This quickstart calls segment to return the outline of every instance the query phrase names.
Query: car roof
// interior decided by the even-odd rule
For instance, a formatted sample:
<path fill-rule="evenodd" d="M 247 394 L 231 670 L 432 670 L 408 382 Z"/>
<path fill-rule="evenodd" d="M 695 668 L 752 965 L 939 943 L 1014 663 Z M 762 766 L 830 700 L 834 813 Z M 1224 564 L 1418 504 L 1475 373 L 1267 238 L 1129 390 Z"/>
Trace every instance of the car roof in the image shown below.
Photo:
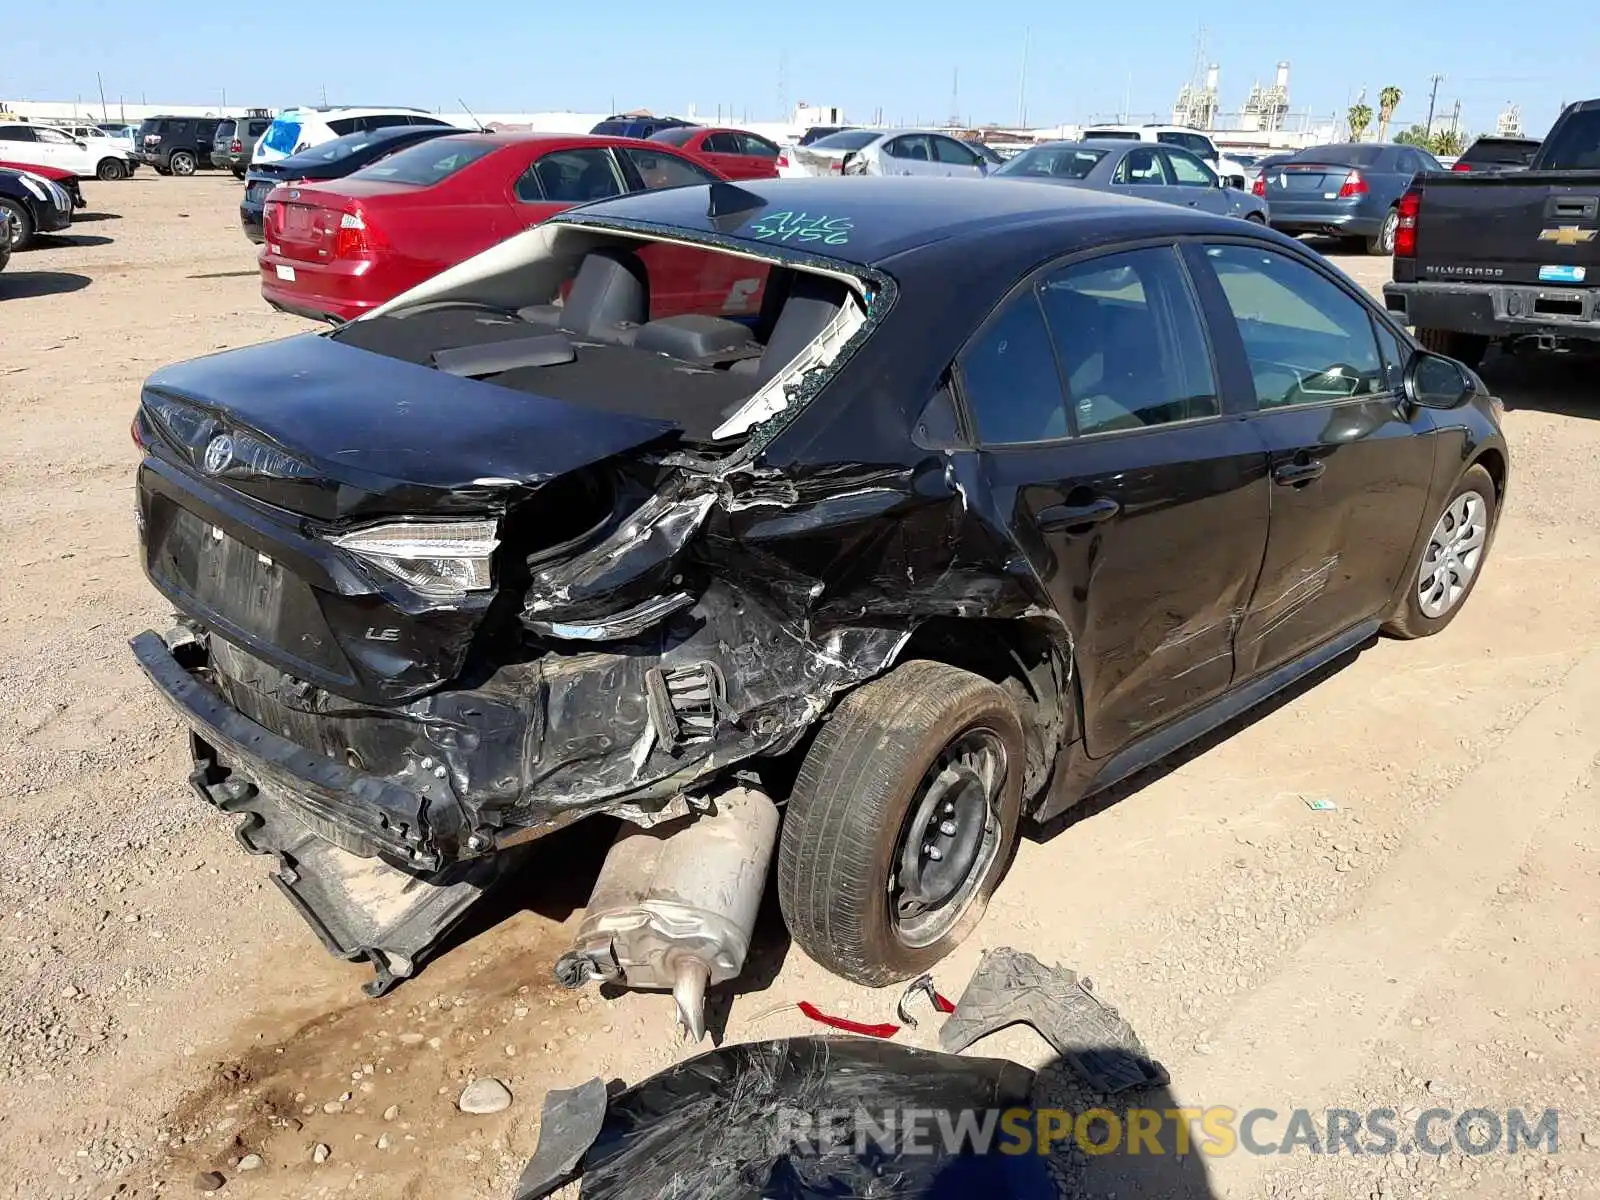
<path fill-rule="evenodd" d="M 1049 254 L 1066 252 L 1075 240 L 1087 244 L 1129 232 L 1159 233 L 1190 228 L 1237 233 L 1241 222 L 1175 206 L 1083 189 L 1059 189 L 1002 177 L 982 179 L 813 177 L 661 189 L 593 203 L 552 219 L 566 223 L 611 222 L 657 226 L 823 256 L 863 266 L 876 266 L 896 256 L 933 247 L 981 253 L 985 242 L 1016 244 L 1036 241 Z M 845 240 L 825 243 L 820 236 L 802 237 L 822 224 Z M 713 185 L 722 215 L 710 216 Z"/>

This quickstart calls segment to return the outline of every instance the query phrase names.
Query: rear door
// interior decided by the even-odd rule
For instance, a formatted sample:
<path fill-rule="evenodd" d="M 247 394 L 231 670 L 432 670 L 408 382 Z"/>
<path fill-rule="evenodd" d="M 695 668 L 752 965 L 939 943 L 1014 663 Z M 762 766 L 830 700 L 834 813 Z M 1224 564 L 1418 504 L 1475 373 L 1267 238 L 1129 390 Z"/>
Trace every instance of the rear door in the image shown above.
<path fill-rule="evenodd" d="M 745 178 L 771 178 L 777 175 L 777 160 L 780 154 L 779 147 L 766 139 L 750 133 L 742 133 L 738 135 L 742 150 Z"/>
<path fill-rule="evenodd" d="M 1220 215 L 1228 215 L 1230 211 L 1228 199 L 1216 174 L 1202 161 L 1192 153 L 1175 147 L 1166 146 L 1161 148 L 1161 155 L 1165 159 L 1175 196 L 1188 206 Z"/>
<path fill-rule="evenodd" d="M 1178 249 L 1167 243 L 1087 256 L 1042 272 L 1020 287 L 975 336 L 958 361 L 957 382 L 981 458 L 983 503 L 992 522 L 1007 531 L 1073 636 L 1087 752 L 1100 758 L 1227 690 L 1232 679 L 1234 635 L 1268 544 L 1269 501 L 1265 455 L 1258 438 L 1224 401 L 1193 288 Z"/>
<path fill-rule="evenodd" d="M 1246 363 L 1257 409 L 1247 422 L 1266 448 L 1271 481 L 1271 529 L 1260 577 L 1240 626 L 1237 649 L 1239 679 L 1271 670 L 1364 620 L 1383 616 L 1405 568 L 1425 505 L 1436 446 L 1430 410 L 1410 406 L 1401 390 L 1403 346 L 1363 298 L 1309 258 L 1253 242 L 1216 240 L 1189 248 L 1190 267 L 1201 283 L 1217 344 Z"/>
<path fill-rule="evenodd" d="M 932 148 L 926 135 L 914 134 L 893 138 L 884 145 L 882 161 L 886 174 L 906 176 L 926 176 L 940 174 L 939 170 L 933 159 Z"/>
<path fill-rule="evenodd" d="M 746 165 L 743 160 L 742 145 L 733 133 L 717 131 L 705 135 L 701 141 L 699 156 L 723 175 L 731 179 L 745 178 Z"/>

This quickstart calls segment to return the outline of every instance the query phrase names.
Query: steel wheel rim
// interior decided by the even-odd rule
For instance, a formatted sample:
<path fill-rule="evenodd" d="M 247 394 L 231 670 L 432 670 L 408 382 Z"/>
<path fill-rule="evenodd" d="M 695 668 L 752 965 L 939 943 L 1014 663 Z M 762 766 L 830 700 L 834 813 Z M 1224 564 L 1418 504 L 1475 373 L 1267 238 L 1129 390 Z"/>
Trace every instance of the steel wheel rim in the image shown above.
<path fill-rule="evenodd" d="M 1451 501 L 1439 518 L 1430 536 L 1417 576 L 1417 604 L 1424 617 L 1436 619 L 1451 611 L 1465 594 L 1481 562 L 1487 539 L 1487 501 L 1477 491 L 1466 491 Z"/>
<path fill-rule="evenodd" d="M 928 946 L 946 936 L 970 910 L 1003 845 L 1001 810 L 1009 769 L 1004 743 L 992 729 L 980 728 L 964 732 L 945 746 L 921 778 L 896 845 L 887 883 L 890 923 L 896 938 L 910 948 Z"/>

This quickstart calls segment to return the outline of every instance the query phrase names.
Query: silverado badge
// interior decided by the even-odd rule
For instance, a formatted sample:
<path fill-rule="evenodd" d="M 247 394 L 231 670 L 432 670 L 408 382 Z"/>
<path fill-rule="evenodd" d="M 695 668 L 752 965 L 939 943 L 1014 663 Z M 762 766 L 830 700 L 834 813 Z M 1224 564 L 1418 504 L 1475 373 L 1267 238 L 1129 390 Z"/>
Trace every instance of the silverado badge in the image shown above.
<path fill-rule="evenodd" d="M 1593 241 L 1597 233 L 1596 229 L 1586 229 L 1569 225 L 1556 228 L 1543 228 L 1537 237 L 1540 242 L 1552 242 L 1560 246 L 1570 246 Z"/>

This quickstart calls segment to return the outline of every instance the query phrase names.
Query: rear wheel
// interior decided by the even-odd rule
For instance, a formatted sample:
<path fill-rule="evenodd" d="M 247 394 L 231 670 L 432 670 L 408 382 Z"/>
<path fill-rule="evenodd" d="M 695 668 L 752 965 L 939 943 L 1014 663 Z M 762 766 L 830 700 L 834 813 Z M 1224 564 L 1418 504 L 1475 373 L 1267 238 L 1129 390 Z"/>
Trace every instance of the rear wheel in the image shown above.
<path fill-rule="evenodd" d="M 952 951 L 976 925 L 1009 863 L 1020 815 L 1024 745 L 1020 719 L 1008 694 L 981 676 L 938 662 L 917 659 L 846 695 L 826 721 L 806 755 L 789 801 L 779 847 L 778 894 L 789 931 L 810 957 L 839 976 L 869 987 L 917 976 Z"/>
<path fill-rule="evenodd" d="M 116 181 L 125 178 L 127 173 L 125 161 L 115 158 L 105 158 L 98 163 L 96 174 L 98 179 L 105 181 Z"/>
<path fill-rule="evenodd" d="M 1397 209 L 1391 207 L 1379 232 L 1375 237 L 1367 239 L 1365 244 L 1367 252 L 1372 255 L 1392 255 L 1394 248 L 1399 219 Z"/>
<path fill-rule="evenodd" d="M 1262 226 L 1267 225 L 1267 220 L 1265 216 L 1258 212 L 1251 212 L 1246 214 L 1244 219 Z"/>
<path fill-rule="evenodd" d="M 1455 331 L 1428 329 L 1416 329 L 1415 334 L 1417 340 L 1424 349 L 1453 358 L 1474 369 L 1481 363 L 1488 349 L 1489 340 L 1487 336 L 1462 333 Z"/>
<path fill-rule="evenodd" d="M 34 222 L 28 210 L 21 204 L 11 200 L 0 198 L 0 213 L 9 216 L 10 239 L 12 250 L 26 249 L 32 242 L 35 232 Z"/>
<path fill-rule="evenodd" d="M 1463 474 L 1435 522 L 1418 560 L 1409 572 L 1405 596 L 1383 631 L 1400 639 L 1413 639 L 1439 633 L 1454 619 L 1478 580 L 1497 516 L 1497 493 L 1492 479 L 1484 467 L 1475 465 Z"/>
<path fill-rule="evenodd" d="M 241 168 L 235 168 L 232 173 L 237 180 L 244 181 L 247 172 Z"/>
<path fill-rule="evenodd" d="M 170 168 L 165 166 L 157 165 L 154 169 L 160 176 L 169 176 L 173 173 Z"/>
<path fill-rule="evenodd" d="M 195 173 L 197 162 L 195 156 L 187 151 L 178 151 L 173 153 L 169 161 L 169 167 L 173 175 L 182 176 L 189 176 Z"/>

